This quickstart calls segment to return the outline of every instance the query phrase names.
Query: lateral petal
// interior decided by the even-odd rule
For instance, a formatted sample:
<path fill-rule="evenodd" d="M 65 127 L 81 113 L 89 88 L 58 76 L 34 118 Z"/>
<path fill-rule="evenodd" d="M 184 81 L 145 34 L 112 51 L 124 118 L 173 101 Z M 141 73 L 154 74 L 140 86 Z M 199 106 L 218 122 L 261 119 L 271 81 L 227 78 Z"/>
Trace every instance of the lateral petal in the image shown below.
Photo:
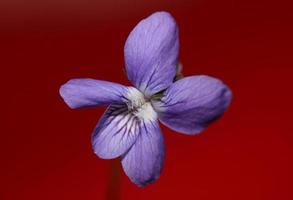
<path fill-rule="evenodd" d="M 66 83 L 60 87 L 59 93 L 69 107 L 73 109 L 78 108 L 95 106 L 108 104 L 115 103 L 120 103 L 124 101 L 128 91 L 128 87 L 121 85 L 121 84 L 87 78 L 81 79 L 74 79 L 70 80 Z"/>
<path fill-rule="evenodd" d="M 232 97 L 232 94 L 229 88 L 221 81 L 215 78 L 208 76 L 202 75 L 200 76 L 192 76 L 181 79 L 177 81 L 173 84 L 165 91 L 164 95 L 160 101 L 153 101 L 152 103 L 155 109 L 158 113 L 159 118 L 162 123 L 175 131 L 187 134 L 195 134 L 199 133 L 211 123 L 222 115 L 229 105 Z"/>

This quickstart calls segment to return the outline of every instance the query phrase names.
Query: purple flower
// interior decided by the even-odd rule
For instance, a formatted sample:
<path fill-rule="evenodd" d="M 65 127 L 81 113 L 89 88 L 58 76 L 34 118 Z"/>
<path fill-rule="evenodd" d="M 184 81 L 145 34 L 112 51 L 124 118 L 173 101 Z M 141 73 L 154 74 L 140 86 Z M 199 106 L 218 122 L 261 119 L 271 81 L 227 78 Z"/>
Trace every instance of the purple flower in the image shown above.
<path fill-rule="evenodd" d="M 110 105 L 95 128 L 92 137 L 93 149 L 97 156 L 104 159 L 122 158 L 123 169 L 132 182 L 139 186 L 145 186 L 159 178 L 165 158 L 165 150 L 163 136 L 159 125 L 159 121 L 173 130 L 190 135 L 194 135 L 199 133 L 212 122 L 223 114 L 231 100 L 231 92 L 227 86 L 218 79 L 203 75 L 186 77 L 174 82 L 178 60 L 179 41 L 178 36 L 178 29 L 175 21 L 168 12 L 157 12 L 138 23 L 129 35 L 124 48 L 126 70 L 128 78 L 135 87 L 126 86 L 116 83 L 91 79 L 72 79 L 60 87 L 60 94 L 71 109 L 104 105 Z"/>

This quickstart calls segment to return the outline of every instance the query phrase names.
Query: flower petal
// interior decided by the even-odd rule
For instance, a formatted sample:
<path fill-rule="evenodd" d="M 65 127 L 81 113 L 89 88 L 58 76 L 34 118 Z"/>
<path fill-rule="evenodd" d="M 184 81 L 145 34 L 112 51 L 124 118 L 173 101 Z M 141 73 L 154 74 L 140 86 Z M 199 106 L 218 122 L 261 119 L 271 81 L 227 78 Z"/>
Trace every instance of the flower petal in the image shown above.
<path fill-rule="evenodd" d="M 70 108 L 76 108 L 89 107 L 107 104 L 114 103 L 122 103 L 125 98 L 125 96 L 128 90 L 128 87 L 115 83 L 104 81 L 87 78 L 82 79 L 73 79 L 61 86 L 59 92 L 62 97 L 66 103 Z"/>
<path fill-rule="evenodd" d="M 170 128 L 176 131 L 188 134 L 196 134 L 200 132 L 212 122 L 221 116 L 228 106 L 231 100 L 232 94 L 228 87 L 218 79 L 202 75 L 200 76 L 195 76 L 187 77 L 177 81 L 165 91 L 164 96 L 161 100 L 152 102 L 154 109 L 158 112 L 160 121 Z"/>
<path fill-rule="evenodd" d="M 148 97 L 156 93 L 165 89 L 172 84 L 172 82 L 176 74 L 176 70 L 179 44 L 177 24 L 169 13 L 165 12 L 156 12 L 147 18 L 139 22 L 129 35 L 125 45 L 124 51 L 125 57 L 126 69 L 129 80 L 142 92 Z"/>
<path fill-rule="evenodd" d="M 136 141 L 127 154 L 123 157 L 122 161 L 122 165 L 125 172 L 132 182 L 139 186 L 144 186 L 153 182 L 158 179 L 161 173 L 165 157 L 165 150 L 163 136 L 160 129 L 159 124 L 157 120 L 153 121 L 146 122 L 142 121 L 140 125 L 140 133 L 138 136 Z"/>
<path fill-rule="evenodd" d="M 123 104 L 119 105 L 110 105 L 97 125 L 92 136 L 92 143 L 94 151 L 100 158 L 106 159 L 110 159 L 115 158 L 123 154 L 132 146 L 136 139 L 139 133 L 139 122 L 138 117 L 128 112 L 127 104 Z"/>

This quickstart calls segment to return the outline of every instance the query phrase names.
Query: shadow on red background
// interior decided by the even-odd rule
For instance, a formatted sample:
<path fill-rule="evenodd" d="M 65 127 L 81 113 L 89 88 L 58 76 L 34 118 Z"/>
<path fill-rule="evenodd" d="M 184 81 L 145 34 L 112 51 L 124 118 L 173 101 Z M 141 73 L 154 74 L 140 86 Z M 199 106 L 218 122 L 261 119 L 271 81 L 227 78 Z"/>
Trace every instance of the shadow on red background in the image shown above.
<path fill-rule="evenodd" d="M 292 158 L 293 148 L 292 107 L 293 97 L 292 92 L 293 52 L 292 5 L 283 1 L 255 1 L 209 0 L 147 1 L 68 1 L 30 1 L 6 0 L 0 3 L 1 77 L 1 144 L 0 199 L 6 200 L 17 199 L 105 199 L 109 182 L 109 172 L 111 161 L 101 160 L 94 155 L 91 148 L 90 135 L 104 108 L 76 110 L 70 110 L 63 102 L 58 94 L 59 86 L 69 79 L 76 77 L 90 77 L 128 84 L 122 69 L 123 65 L 123 45 L 128 34 L 139 20 L 155 11 L 164 10 L 171 12 L 179 24 L 181 45 L 180 58 L 184 66 L 184 75 L 207 74 L 223 79 L 234 91 L 234 99 L 228 112 L 201 135 L 193 137 L 181 135 L 164 128 L 167 151 L 167 156 L 164 171 L 158 182 L 144 189 L 136 188 L 123 173 L 120 199 L 196 199 L 200 200 L 219 199 L 237 199 L 242 200 L 279 199 L 286 200 L 293 199 L 292 184 Z"/>

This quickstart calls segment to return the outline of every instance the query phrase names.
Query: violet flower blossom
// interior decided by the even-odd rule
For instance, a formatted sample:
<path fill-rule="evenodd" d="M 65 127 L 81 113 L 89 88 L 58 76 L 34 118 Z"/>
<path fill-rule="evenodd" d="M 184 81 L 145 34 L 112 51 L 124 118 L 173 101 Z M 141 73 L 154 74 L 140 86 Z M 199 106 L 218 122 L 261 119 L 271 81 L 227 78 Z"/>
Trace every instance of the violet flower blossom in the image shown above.
<path fill-rule="evenodd" d="M 228 87 L 219 80 L 205 75 L 191 76 L 175 81 L 176 71 L 178 63 L 178 52 L 179 46 L 178 29 L 175 21 L 168 12 L 156 12 L 138 23 L 129 35 L 124 47 L 126 74 L 134 87 L 119 84 L 106 81 L 90 79 L 72 79 L 60 87 L 60 94 L 71 109 L 104 105 L 110 105 L 107 109 L 95 128 L 92 137 L 93 150 L 98 157 L 105 159 L 121 158 L 123 169 L 132 182 L 139 186 L 144 186 L 157 180 L 161 173 L 165 157 L 165 147 L 162 133 L 159 125 L 159 121 L 171 129 L 189 135 L 198 134 L 212 122 L 223 114 L 230 102 L 232 94 Z"/>

